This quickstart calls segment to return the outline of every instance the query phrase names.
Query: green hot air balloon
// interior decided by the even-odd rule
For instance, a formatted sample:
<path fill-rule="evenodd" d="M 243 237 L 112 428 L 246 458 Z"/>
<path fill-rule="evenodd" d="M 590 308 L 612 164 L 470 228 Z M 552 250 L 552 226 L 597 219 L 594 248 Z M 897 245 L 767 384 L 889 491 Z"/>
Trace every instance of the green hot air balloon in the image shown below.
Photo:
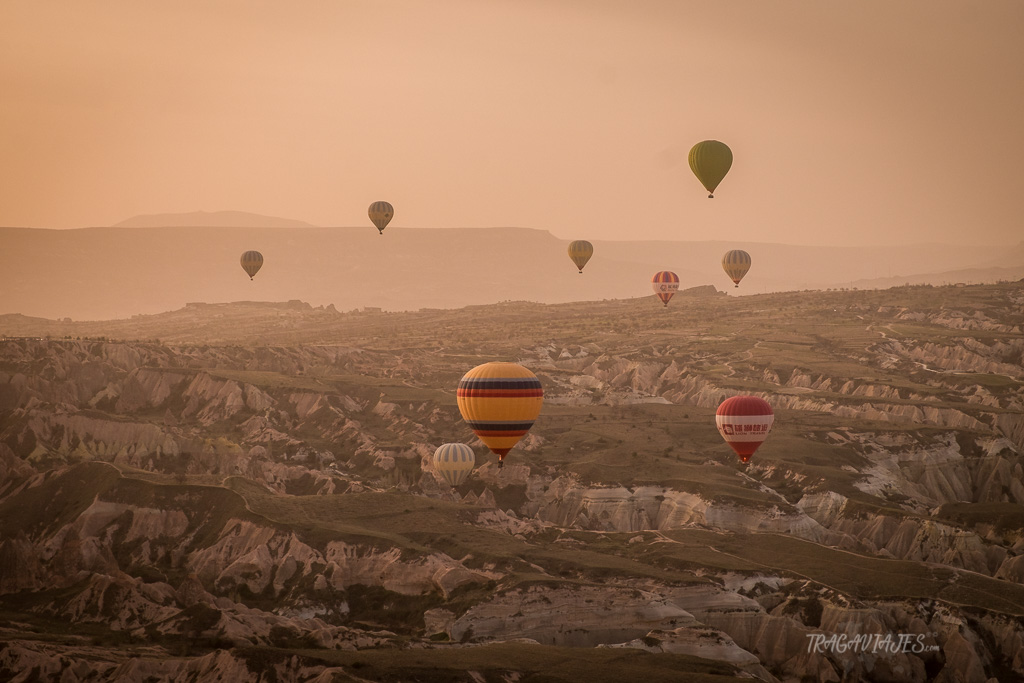
<path fill-rule="evenodd" d="M 585 240 L 576 240 L 571 243 L 568 248 L 568 254 L 570 258 L 579 269 L 581 275 L 583 268 L 593 255 L 594 249 L 591 243 Z"/>
<path fill-rule="evenodd" d="M 696 144 L 691 148 L 688 158 L 691 169 L 697 178 L 709 192 L 709 198 L 713 198 L 714 191 L 731 168 L 733 156 L 729 147 L 723 143 L 715 140 L 706 140 Z"/>
<path fill-rule="evenodd" d="M 260 252 L 254 250 L 250 250 L 243 253 L 240 259 L 241 266 L 250 277 L 251 281 L 255 275 L 259 271 L 263 264 L 264 260 Z"/>
<path fill-rule="evenodd" d="M 383 201 L 376 201 L 370 205 L 368 211 L 369 217 L 382 236 L 384 229 L 394 216 L 394 208 L 389 202 Z"/>

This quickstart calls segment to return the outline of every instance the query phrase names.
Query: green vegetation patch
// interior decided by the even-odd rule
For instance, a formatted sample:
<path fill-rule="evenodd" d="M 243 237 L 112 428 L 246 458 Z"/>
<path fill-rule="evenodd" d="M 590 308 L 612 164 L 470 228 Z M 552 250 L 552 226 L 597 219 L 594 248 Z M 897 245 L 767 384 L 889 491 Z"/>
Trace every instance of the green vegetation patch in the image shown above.
<path fill-rule="evenodd" d="M 664 533 L 670 538 L 690 546 L 700 546 L 741 559 L 759 568 L 796 575 L 861 599 L 897 599 L 932 598 L 1013 615 L 1024 615 L 1024 586 L 954 569 L 927 566 L 916 562 L 871 557 L 820 545 L 788 536 L 773 534 L 743 535 L 690 530 L 678 530 Z"/>
<path fill-rule="evenodd" d="M 1006 502 L 991 502 L 987 503 L 952 503 L 941 506 L 937 515 L 939 519 L 950 521 L 962 526 L 971 527 L 981 524 L 988 524 L 993 526 L 997 532 L 1020 530 L 1024 529 L 1024 505 Z"/>
<path fill-rule="evenodd" d="M 502 643 L 467 647 L 437 645 L 434 649 L 379 649 L 351 651 L 293 650 L 275 651 L 285 655 L 297 654 L 308 662 L 340 667 L 360 681 L 382 681 L 465 682 L 469 671 L 476 672 L 489 683 L 509 680 L 509 674 L 519 673 L 519 683 L 618 683 L 641 680 L 647 683 L 677 683 L 682 680 L 697 683 L 714 683 L 737 680 L 737 670 L 727 664 L 691 656 L 661 653 L 655 654 L 633 649 L 553 647 L 520 643 Z M 236 651 L 251 664 L 273 657 L 267 648 L 245 648 Z"/>
<path fill-rule="evenodd" d="M 986 373 L 942 373 L 941 380 L 945 383 L 950 383 L 962 387 L 982 386 L 988 389 L 992 389 L 999 390 L 1019 387 L 1023 382 L 1005 375 Z"/>
<path fill-rule="evenodd" d="M 213 377 L 229 380 L 244 384 L 249 384 L 266 389 L 295 389 L 319 392 L 329 391 L 331 386 L 325 383 L 319 378 L 300 375 L 288 375 L 272 371 L 224 369 L 204 369 L 207 374 Z"/>
<path fill-rule="evenodd" d="M 625 540 L 632 535 L 621 534 L 613 541 L 569 547 L 555 543 L 553 538 L 535 538 L 531 541 L 519 540 L 505 531 L 474 525 L 480 509 L 457 503 L 393 493 L 368 492 L 338 496 L 281 496 L 232 480 L 232 485 L 244 490 L 243 496 L 254 511 L 270 520 L 297 530 L 306 541 L 322 548 L 332 540 L 381 547 L 397 547 L 411 553 L 442 553 L 460 560 L 470 568 L 501 566 L 512 571 L 526 571 L 530 564 L 543 567 L 553 580 L 601 581 L 611 577 L 645 577 L 676 584 L 705 581 L 686 571 L 656 566 L 627 557 Z"/>
<path fill-rule="evenodd" d="M 658 404 L 642 404 L 629 406 L 594 406 L 574 407 L 554 406 L 544 414 L 543 423 L 534 428 L 543 436 L 558 445 L 557 449 L 545 446 L 540 452 L 509 455 L 527 460 L 532 465 L 554 466 L 559 472 L 575 473 L 585 485 L 656 486 L 699 494 L 706 499 L 752 507 L 776 505 L 787 506 L 785 502 L 739 474 L 740 463 L 714 427 L 714 411 L 695 407 Z M 720 467 L 706 465 L 708 459 L 723 463 Z"/>
<path fill-rule="evenodd" d="M 53 616 L 28 610 L 30 606 L 41 607 L 59 599 L 70 600 L 83 588 L 81 584 L 59 591 L 48 590 L 31 593 L 26 592 L 0 596 L 0 644 L 18 640 L 66 644 L 76 646 L 87 644 L 125 651 L 152 654 L 151 644 L 143 643 L 126 631 L 115 631 L 100 623 L 86 621 L 70 622 L 66 616 Z M 95 650 L 91 655 L 96 656 Z"/>
<path fill-rule="evenodd" d="M 42 484 L 24 489 L 0 504 L 0 537 L 11 537 L 23 532 L 31 537 L 40 537 L 57 530 L 78 518 L 93 502 L 98 496 L 116 484 L 121 476 L 116 468 L 106 463 L 90 462 L 78 464 L 60 473 L 52 473 Z"/>

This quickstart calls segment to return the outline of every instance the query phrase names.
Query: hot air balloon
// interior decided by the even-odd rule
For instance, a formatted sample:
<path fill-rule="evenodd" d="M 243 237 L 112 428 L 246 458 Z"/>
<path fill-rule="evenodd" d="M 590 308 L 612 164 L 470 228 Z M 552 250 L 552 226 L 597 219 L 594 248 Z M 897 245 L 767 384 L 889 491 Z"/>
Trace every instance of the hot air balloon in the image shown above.
<path fill-rule="evenodd" d="M 679 288 L 679 278 L 675 273 L 668 271 L 662 271 L 653 276 L 652 281 L 652 287 L 654 291 L 666 307 L 670 300 Z"/>
<path fill-rule="evenodd" d="M 262 266 L 264 260 L 262 254 L 257 251 L 251 250 L 243 253 L 240 259 L 241 266 L 250 277 L 252 279 Z"/>
<path fill-rule="evenodd" d="M 722 261 L 723 268 L 727 274 L 734 282 L 737 288 L 741 280 L 748 271 L 751 264 L 751 258 L 749 254 L 742 250 L 731 250 L 724 255 Z"/>
<path fill-rule="evenodd" d="M 394 210 L 392 205 L 385 201 L 376 201 L 369 206 L 368 214 L 370 219 L 382 235 L 384 229 L 388 224 L 394 215 Z"/>
<path fill-rule="evenodd" d="M 698 179 L 709 192 L 709 198 L 714 198 L 713 193 L 722 180 L 731 168 L 733 157 L 730 148 L 723 143 L 716 140 L 705 140 L 694 145 L 689 152 L 688 158 L 691 169 Z"/>
<path fill-rule="evenodd" d="M 469 446 L 459 443 L 446 443 L 436 449 L 433 459 L 435 468 L 452 487 L 457 486 L 464 481 L 475 465 L 475 453 Z"/>
<path fill-rule="evenodd" d="M 763 399 L 753 396 L 736 396 L 723 401 L 716 411 L 716 424 L 725 441 L 731 446 L 744 463 L 748 462 L 751 456 L 766 438 L 773 424 L 774 416 L 771 406 Z"/>
<path fill-rule="evenodd" d="M 528 369 L 518 364 L 507 362 L 491 362 L 477 366 L 465 374 L 459 383 L 457 391 L 457 403 L 463 419 L 473 431 L 490 450 L 499 456 L 499 468 L 503 463 L 504 457 L 520 440 L 532 426 L 540 411 L 543 401 L 543 389 L 537 377 Z"/>
<path fill-rule="evenodd" d="M 578 268 L 582 275 L 583 268 L 593 255 L 594 250 L 593 246 L 589 241 L 583 240 L 576 240 L 571 243 L 568 248 L 568 255 Z"/>

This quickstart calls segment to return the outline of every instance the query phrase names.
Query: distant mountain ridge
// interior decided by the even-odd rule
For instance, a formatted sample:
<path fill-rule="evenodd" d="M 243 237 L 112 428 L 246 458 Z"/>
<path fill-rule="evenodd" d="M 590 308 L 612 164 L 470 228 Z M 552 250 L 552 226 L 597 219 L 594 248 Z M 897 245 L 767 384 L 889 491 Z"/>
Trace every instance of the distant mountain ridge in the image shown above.
<path fill-rule="evenodd" d="M 189 227 L 238 227 L 261 228 L 277 227 L 304 228 L 318 227 L 303 221 L 239 211 L 198 211 L 183 213 L 141 214 L 125 220 L 110 227 L 131 228 Z"/>
<path fill-rule="evenodd" d="M 106 320 L 179 309 L 187 303 L 251 300 L 276 301 L 302 300 L 316 306 L 335 305 L 339 311 L 373 306 L 391 311 L 464 307 L 512 300 L 557 303 L 652 297 L 650 281 L 655 272 L 668 269 L 678 274 L 681 289 L 708 284 L 731 294 L 852 287 L 885 279 L 887 284 L 997 281 L 1024 277 L 1024 254 L 1011 247 L 922 244 L 896 247 L 821 247 L 749 242 L 619 241 L 594 240 L 595 255 L 580 275 L 566 254 L 568 242 L 542 230 L 523 228 L 389 228 L 382 236 L 369 224 L 363 227 L 224 227 L 192 226 L 55 230 L 1 227 L 0 312 L 59 319 Z M 721 255 L 734 247 L 746 249 L 754 261 L 738 290 L 721 269 Z M 238 264 L 241 253 L 257 249 L 265 258 L 262 270 L 251 282 Z"/>

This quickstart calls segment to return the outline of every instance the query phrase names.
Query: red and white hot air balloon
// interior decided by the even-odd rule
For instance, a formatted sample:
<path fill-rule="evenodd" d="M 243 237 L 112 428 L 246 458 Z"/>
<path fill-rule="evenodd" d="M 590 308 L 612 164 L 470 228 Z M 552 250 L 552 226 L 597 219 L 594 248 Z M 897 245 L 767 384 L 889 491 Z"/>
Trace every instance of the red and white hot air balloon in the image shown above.
<path fill-rule="evenodd" d="M 669 301 L 679 289 L 679 279 L 677 275 L 670 271 L 662 271 L 655 274 L 652 279 L 652 287 L 657 296 L 659 297 L 666 307 Z"/>
<path fill-rule="evenodd" d="M 753 396 L 736 396 L 723 401 L 716 411 L 716 423 L 719 431 L 725 440 L 734 450 L 745 464 L 766 438 L 773 424 L 774 416 L 771 406 L 763 399 Z"/>

